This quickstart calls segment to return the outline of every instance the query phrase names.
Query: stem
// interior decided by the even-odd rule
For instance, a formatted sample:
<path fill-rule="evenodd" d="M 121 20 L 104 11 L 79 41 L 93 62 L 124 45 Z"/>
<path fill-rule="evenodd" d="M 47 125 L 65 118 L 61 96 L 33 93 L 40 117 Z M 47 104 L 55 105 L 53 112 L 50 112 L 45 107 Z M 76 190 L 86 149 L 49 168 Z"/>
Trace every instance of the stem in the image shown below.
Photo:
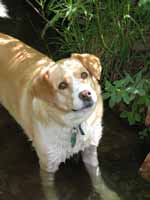
<path fill-rule="evenodd" d="M 35 10 L 38 15 L 44 19 L 44 21 L 48 22 L 48 21 L 39 11 L 32 3 L 31 1 L 27 0 L 25 1 Z"/>
<path fill-rule="evenodd" d="M 108 50 L 108 52 L 112 54 L 113 53 L 110 48 L 109 48 L 105 42 L 103 35 L 101 31 L 101 27 L 100 23 L 101 25 L 100 18 L 100 14 L 99 16 L 100 8 L 99 10 L 100 3 L 99 5 L 99 0 L 97 0 L 95 6 L 96 4 L 96 16 L 97 22 L 98 32 L 100 40 L 101 41 L 104 48 Z"/>

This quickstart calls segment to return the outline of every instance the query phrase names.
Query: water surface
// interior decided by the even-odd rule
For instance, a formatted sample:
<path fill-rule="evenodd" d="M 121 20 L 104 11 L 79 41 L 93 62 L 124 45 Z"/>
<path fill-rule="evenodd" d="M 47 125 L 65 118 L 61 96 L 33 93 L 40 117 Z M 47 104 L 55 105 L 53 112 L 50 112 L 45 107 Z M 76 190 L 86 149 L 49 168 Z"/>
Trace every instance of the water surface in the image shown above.
<path fill-rule="evenodd" d="M 150 184 L 142 179 L 139 174 L 138 171 L 141 161 L 144 156 L 141 146 L 137 139 L 137 135 L 135 130 L 129 127 L 116 118 L 116 116 L 109 111 L 105 113 L 104 123 L 104 133 L 103 138 L 99 146 L 99 157 L 102 174 L 107 185 L 120 195 L 122 200 L 150 200 Z M 34 200 L 32 199 L 40 200 L 45 200 L 42 190 L 40 181 L 38 159 L 31 144 L 24 135 L 22 130 L 3 108 L 0 108 L 0 200 Z M 92 189 L 90 180 L 82 162 L 79 156 L 76 156 L 75 158 L 68 161 L 60 167 L 59 171 L 56 173 L 55 188 L 60 200 L 75 200 L 98 199 L 97 196 L 92 195 Z"/>

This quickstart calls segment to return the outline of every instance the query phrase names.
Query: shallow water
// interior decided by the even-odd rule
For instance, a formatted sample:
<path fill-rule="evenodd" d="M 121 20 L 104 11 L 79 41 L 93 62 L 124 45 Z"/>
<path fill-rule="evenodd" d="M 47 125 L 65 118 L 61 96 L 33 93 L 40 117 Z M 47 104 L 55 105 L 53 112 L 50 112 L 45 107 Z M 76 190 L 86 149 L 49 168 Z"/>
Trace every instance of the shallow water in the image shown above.
<path fill-rule="evenodd" d="M 105 113 L 104 126 L 104 133 L 103 138 L 99 147 L 99 157 L 102 174 L 107 185 L 119 194 L 122 200 L 150 200 L 150 184 L 143 180 L 138 173 L 138 171 L 143 155 L 141 147 L 137 139 L 135 130 L 128 127 L 118 120 L 114 114 L 113 115 L 110 111 Z M 42 190 L 40 181 L 38 160 L 30 142 L 28 142 L 21 129 L 2 107 L 0 110 L 0 200 L 34 200 L 32 199 L 41 200 L 45 200 Z M 55 189 L 60 200 L 73 200 L 100 199 L 96 196 L 92 195 L 92 189 L 90 180 L 83 165 L 79 157 L 75 157 L 61 166 L 59 170 L 56 174 L 55 183 Z"/>

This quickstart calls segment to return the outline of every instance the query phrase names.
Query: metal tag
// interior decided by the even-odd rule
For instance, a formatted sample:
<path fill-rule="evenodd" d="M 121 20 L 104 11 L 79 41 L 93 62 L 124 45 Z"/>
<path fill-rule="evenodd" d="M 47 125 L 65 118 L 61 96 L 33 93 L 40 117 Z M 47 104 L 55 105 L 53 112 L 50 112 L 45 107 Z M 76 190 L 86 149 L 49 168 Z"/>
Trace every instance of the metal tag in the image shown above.
<path fill-rule="evenodd" d="M 71 140 L 71 144 L 72 148 L 76 145 L 76 141 L 78 132 L 78 129 L 74 127 L 73 127 L 72 131 Z"/>

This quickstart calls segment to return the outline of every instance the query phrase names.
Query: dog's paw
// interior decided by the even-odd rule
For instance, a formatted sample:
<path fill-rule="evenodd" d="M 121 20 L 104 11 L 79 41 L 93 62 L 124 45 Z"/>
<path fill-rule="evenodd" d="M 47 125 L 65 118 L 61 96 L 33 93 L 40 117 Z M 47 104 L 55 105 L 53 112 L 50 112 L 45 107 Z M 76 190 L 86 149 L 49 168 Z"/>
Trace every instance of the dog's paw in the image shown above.
<path fill-rule="evenodd" d="M 99 194 L 100 197 L 99 200 L 124 200 L 120 198 L 120 196 L 107 185 L 104 180 L 100 173 L 99 174 L 97 177 L 96 175 L 94 179 L 92 179 L 93 181 L 93 188 L 96 193 Z"/>
<path fill-rule="evenodd" d="M 103 183 L 104 184 L 99 184 L 95 186 L 94 185 L 95 192 L 99 194 L 101 198 L 99 199 L 102 200 L 121 200 L 121 199 L 118 194 L 114 191 L 112 190 Z M 97 200 L 97 198 L 95 199 Z"/>
<path fill-rule="evenodd" d="M 98 193 L 94 191 L 89 195 L 87 200 L 101 200 L 100 194 L 98 194 Z"/>

